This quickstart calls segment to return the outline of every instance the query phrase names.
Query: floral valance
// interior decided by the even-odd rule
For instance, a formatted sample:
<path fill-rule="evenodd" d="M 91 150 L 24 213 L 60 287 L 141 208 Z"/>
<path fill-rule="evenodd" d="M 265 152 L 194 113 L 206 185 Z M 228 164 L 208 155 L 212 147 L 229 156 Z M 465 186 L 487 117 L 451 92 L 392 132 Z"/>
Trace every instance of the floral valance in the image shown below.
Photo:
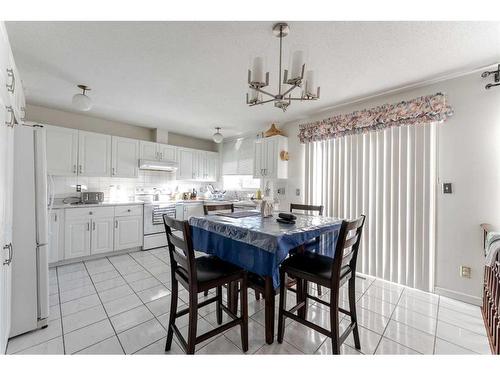
<path fill-rule="evenodd" d="M 322 120 L 306 124 L 299 125 L 299 138 L 301 143 L 305 143 L 341 137 L 347 135 L 356 134 L 379 130 L 394 126 L 409 125 L 422 125 L 434 122 L 443 122 L 453 114 L 453 110 L 447 103 L 446 96 L 441 93 L 436 93 L 438 94 L 419 97 L 408 101 L 403 101 L 396 104 L 386 104 L 374 108 L 357 111 L 347 114 L 341 114 Z"/>

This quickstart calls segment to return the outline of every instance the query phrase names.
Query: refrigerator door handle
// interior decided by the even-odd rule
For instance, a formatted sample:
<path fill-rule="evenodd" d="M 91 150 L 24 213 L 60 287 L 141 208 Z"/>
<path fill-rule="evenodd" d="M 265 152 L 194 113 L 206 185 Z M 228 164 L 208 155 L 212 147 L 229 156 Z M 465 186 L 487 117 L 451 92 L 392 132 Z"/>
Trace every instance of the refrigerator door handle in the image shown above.
<path fill-rule="evenodd" d="M 8 265 L 12 262 L 13 254 L 13 248 L 12 243 L 7 244 L 9 245 L 4 245 L 3 248 L 4 250 L 8 250 L 9 251 L 9 255 L 7 259 L 3 262 L 3 265 Z"/>

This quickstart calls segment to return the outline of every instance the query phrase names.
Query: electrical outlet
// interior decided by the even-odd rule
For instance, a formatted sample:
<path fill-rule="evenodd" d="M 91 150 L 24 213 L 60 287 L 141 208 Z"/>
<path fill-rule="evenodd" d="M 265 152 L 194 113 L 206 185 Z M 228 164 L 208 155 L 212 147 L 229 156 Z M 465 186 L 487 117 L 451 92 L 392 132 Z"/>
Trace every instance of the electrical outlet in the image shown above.
<path fill-rule="evenodd" d="M 76 192 L 81 192 L 81 185 L 76 185 Z"/>
<path fill-rule="evenodd" d="M 300 190 L 301 189 L 297 188 L 295 194 L 297 195 L 295 196 L 300 196 Z"/>
<path fill-rule="evenodd" d="M 466 278 L 471 278 L 471 267 L 465 266 L 460 266 L 460 276 Z"/>
<path fill-rule="evenodd" d="M 285 195 L 285 189 L 286 188 L 282 187 L 277 189 L 277 193 L 280 195 Z"/>

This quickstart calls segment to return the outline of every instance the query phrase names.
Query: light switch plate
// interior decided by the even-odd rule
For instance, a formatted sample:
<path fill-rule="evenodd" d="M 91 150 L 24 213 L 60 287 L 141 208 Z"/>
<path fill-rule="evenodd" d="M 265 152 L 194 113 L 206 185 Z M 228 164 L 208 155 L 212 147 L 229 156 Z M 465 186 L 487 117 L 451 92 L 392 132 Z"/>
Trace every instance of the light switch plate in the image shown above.
<path fill-rule="evenodd" d="M 452 194 L 452 183 L 448 183 L 450 182 L 446 183 L 443 183 L 443 193 L 446 194 Z"/>
<path fill-rule="evenodd" d="M 81 185 L 76 185 L 76 192 L 81 192 Z"/>
<path fill-rule="evenodd" d="M 298 187 L 296 190 L 296 196 L 300 196 L 300 190 Z"/>
<path fill-rule="evenodd" d="M 465 266 L 460 266 L 460 273 L 461 277 L 467 278 L 471 278 L 471 267 Z"/>

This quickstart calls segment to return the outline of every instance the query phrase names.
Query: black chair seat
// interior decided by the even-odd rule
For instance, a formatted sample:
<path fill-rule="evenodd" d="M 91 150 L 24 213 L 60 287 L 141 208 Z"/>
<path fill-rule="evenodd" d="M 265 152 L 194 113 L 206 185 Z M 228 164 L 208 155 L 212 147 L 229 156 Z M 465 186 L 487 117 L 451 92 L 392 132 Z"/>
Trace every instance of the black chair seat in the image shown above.
<path fill-rule="evenodd" d="M 332 265 L 333 259 L 329 257 L 319 254 L 308 252 L 307 251 L 303 253 L 298 253 L 288 258 L 282 263 L 282 267 L 285 267 L 290 274 L 317 276 L 324 280 L 324 284 L 328 285 L 332 277 Z M 341 268 L 340 277 L 342 279 L 349 274 L 350 270 L 349 264 Z"/>
<path fill-rule="evenodd" d="M 197 280 L 200 285 L 217 280 L 228 278 L 232 276 L 236 278 L 240 277 L 243 269 L 230 263 L 226 262 L 215 256 L 203 256 L 196 258 L 196 266 Z M 183 269 L 179 268 L 176 270 L 181 276 L 187 279 L 187 275 Z"/>

